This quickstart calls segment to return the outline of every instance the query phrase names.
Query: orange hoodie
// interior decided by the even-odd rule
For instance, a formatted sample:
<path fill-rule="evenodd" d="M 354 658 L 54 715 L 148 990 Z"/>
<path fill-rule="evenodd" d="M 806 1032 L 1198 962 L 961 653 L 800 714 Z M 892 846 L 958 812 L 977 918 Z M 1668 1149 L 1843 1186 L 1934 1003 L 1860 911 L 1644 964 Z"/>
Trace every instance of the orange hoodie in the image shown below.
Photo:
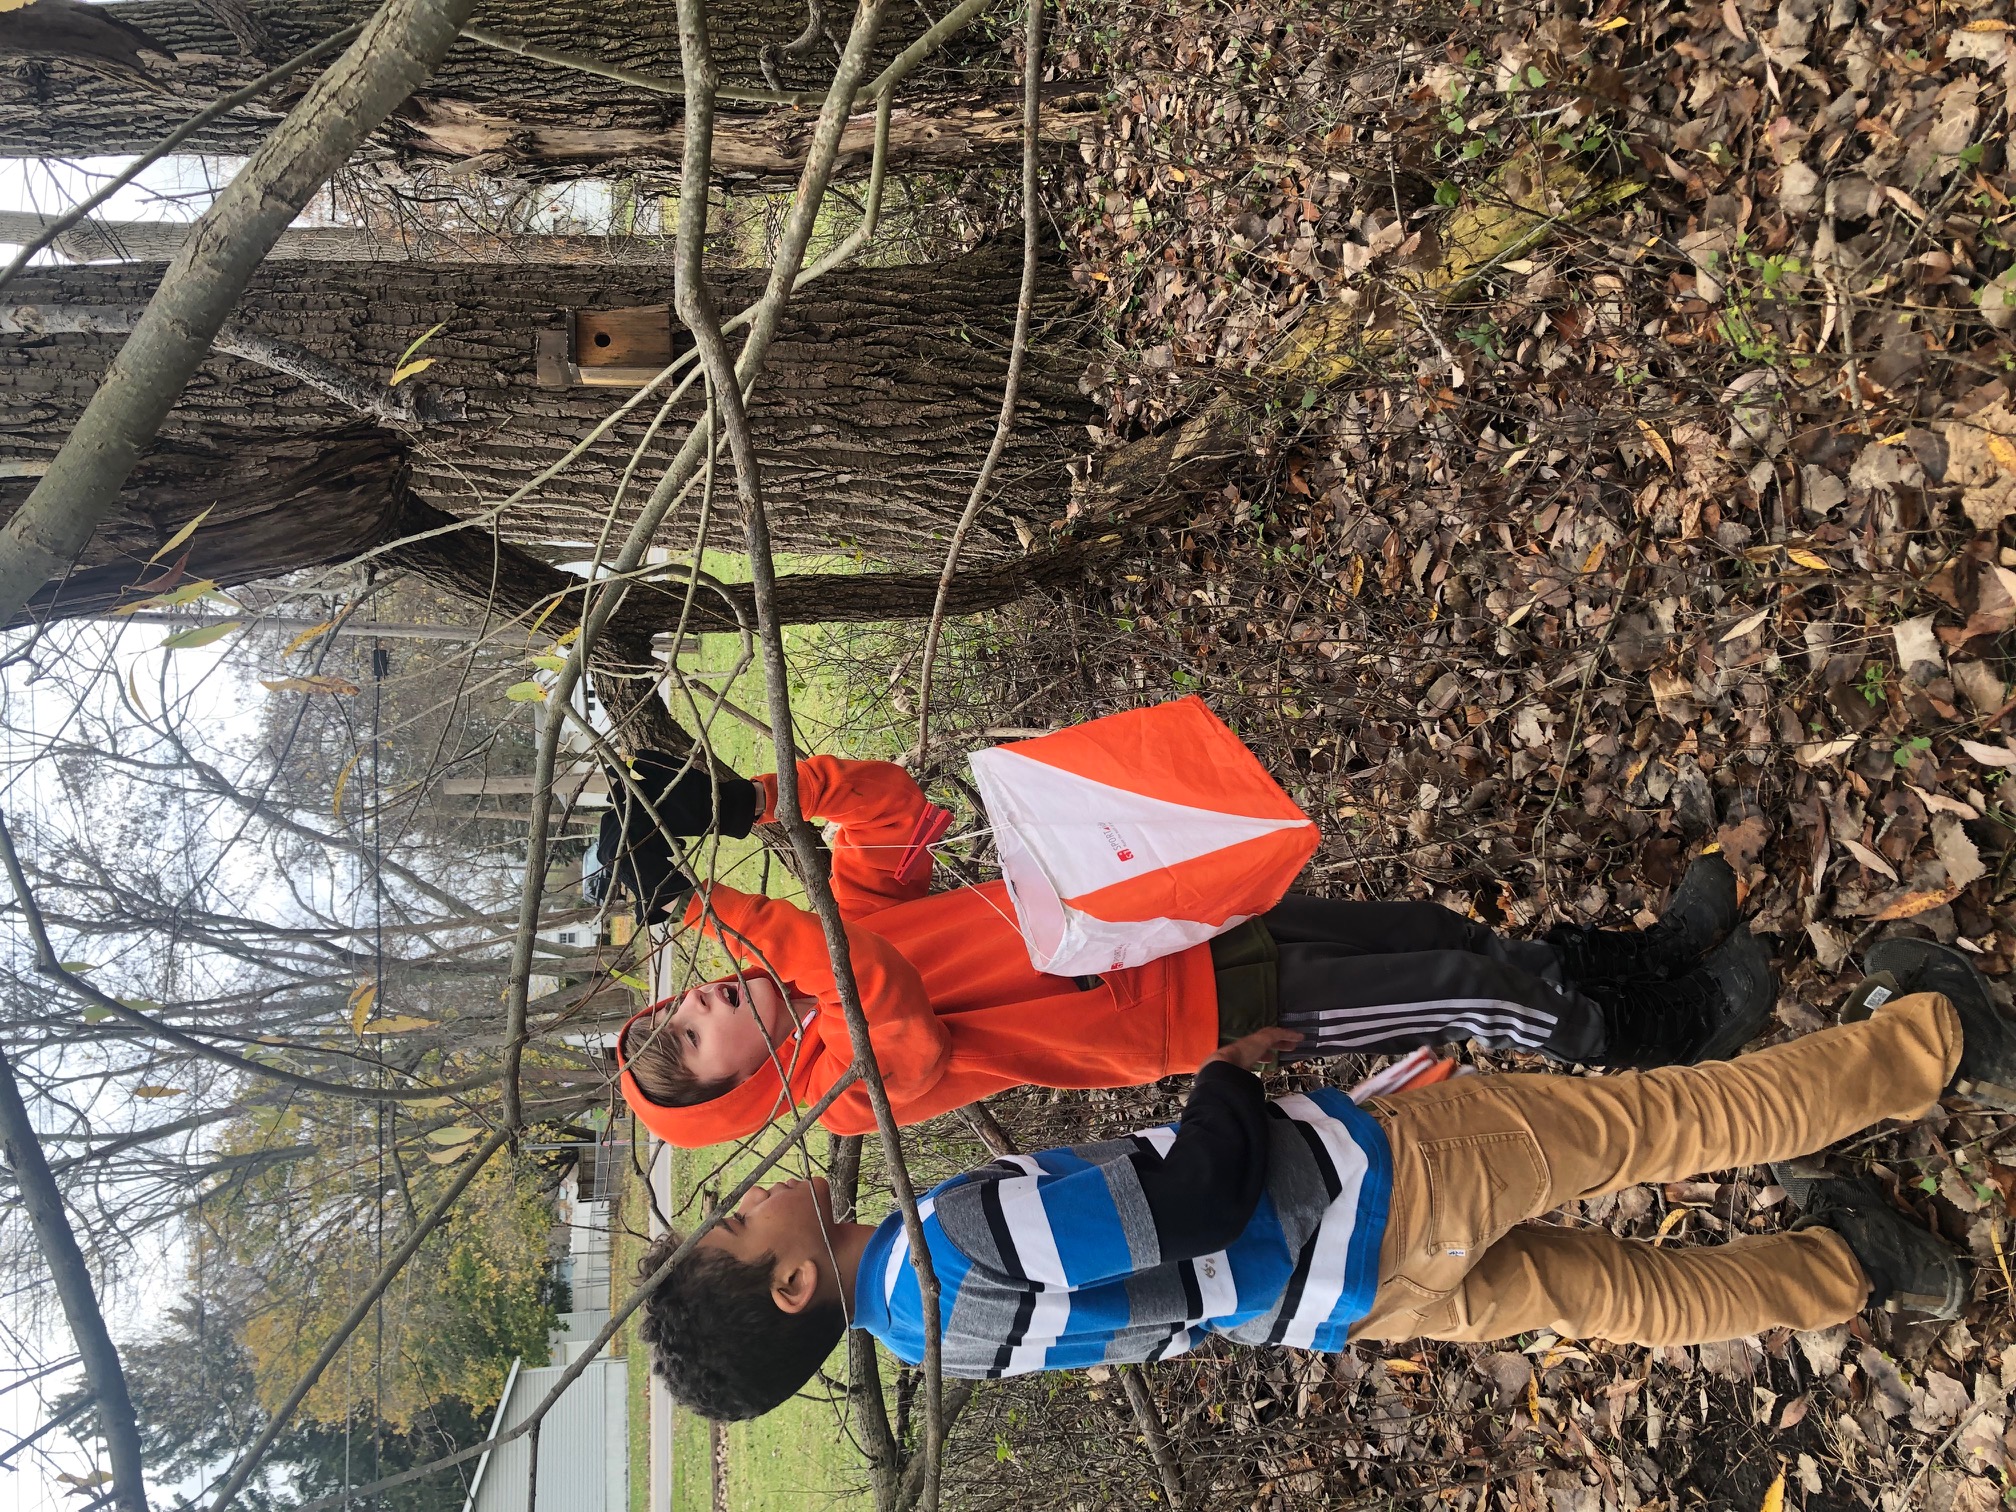
<path fill-rule="evenodd" d="M 1109 972 L 1092 988 L 1034 971 L 1002 882 L 930 894 L 928 867 L 899 882 L 896 873 L 931 806 L 910 776 L 897 765 L 817 756 L 798 764 L 802 808 L 833 825 L 831 883 L 848 930 L 853 967 L 878 1059 L 898 1123 L 917 1123 L 1015 1085 L 1087 1088 L 1137 1085 L 1194 1069 L 1218 1044 L 1217 997 L 1209 946 L 1198 946 L 1139 967 Z M 672 1108 L 648 1100 L 625 1067 L 621 1092 L 644 1125 L 667 1142 L 689 1149 L 747 1137 L 793 1106 L 818 1099 L 852 1063 L 851 1046 L 821 928 L 814 914 L 794 904 L 717 885 L 691 902 L 685 919 L 721 941 L 749 971 L 766 971 L 819 1005 L 792 1041 L 778 1047 L 791 1092 L 785 1097 L 776 1064 L 766 1064 L 739 1086 L 702 1104 Z M 866 1091 L 857 1085 L 834 1102 L 821 1121 L 837 1134 L 871 1133 L 875 1124 Z M 775 778 L 762 776 L 765 821 L 774 817 Z"/>

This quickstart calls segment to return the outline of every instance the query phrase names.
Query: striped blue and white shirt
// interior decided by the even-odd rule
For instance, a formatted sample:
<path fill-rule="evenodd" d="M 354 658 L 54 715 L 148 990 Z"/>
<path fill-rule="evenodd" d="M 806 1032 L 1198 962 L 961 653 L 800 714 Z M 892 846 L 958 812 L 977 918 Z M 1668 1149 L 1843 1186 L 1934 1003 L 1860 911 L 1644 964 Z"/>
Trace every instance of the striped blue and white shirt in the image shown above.
<path fill-rule="evenodd" d="M 940 1289 L 944 1369 L 949 1376 L 977 1378 L 1166 1358 L 1188 1350 L 1209 1332 L 1240 1341 L 1336 1352 L 1372 1303 L 1391 1186 L 1391 1158 L 1383 1129 L 1343 1093 L 1329 1089 L 1265 1102 L 1255 1078 L 1222 1065 L 1207 1068 L 1182 1125 L 1153 1128 L 1128 1138 L 1004 1159 L 939 1185 L 919 1205 Z M 900 1216 L 891 1216 L 873 1234 L 856 1279 L 856 1321 L 905 1362 L 921 1363 L 924 1344 L 919 1290 Z M 1199 1203 L 1232 1209 L 1218 1249 L 1188 1254 L 1212 1232 Z M 1216 1132 L 1199 1103 L 1223 1102 Z M 1231 1195 L 1242 1177 L 1250 1178 L 1244 1198 Z"/>

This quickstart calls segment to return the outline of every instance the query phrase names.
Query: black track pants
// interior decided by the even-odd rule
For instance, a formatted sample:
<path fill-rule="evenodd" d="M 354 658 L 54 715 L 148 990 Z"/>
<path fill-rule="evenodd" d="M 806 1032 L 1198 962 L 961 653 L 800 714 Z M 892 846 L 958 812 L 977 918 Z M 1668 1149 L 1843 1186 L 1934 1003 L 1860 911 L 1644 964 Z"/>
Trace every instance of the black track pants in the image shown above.
<path fill-rule="evenodd" d="M 1558 954 L 1544 942 L 1508 940 L 1436 903 L 1369 903 L 1290 895 L 1261 918 L 1278 947 L 1279 1023 L 1304 1035 L 1300 1055 L 1396 1052 L 1470 1038 L 1490 1047 L 1540 1051 L 1565 1060 L 1599 1060 L 1606 1036 L 1600 1009 L 1565 979 Z"/>

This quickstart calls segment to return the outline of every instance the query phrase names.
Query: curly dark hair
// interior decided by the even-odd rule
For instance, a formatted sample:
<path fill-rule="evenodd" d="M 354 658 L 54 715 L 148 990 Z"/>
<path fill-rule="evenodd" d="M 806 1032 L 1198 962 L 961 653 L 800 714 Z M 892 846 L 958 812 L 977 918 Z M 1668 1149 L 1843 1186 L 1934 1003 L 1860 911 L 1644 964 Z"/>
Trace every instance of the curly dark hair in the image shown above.
<path fill-rule="evenodd" d="M 704 1417 L 729 1422 L 757 1417 L 781 1405 L 813 1378 L 846 1331 L 845 1312 L 838 1302 L 819 1303 L 795 1315 L 778 1308 L 771 1294 L 774 1256 L 746 1263 L 719 1250 L 695 1248 L 646 1299 L 639 1335 L 650 1351 L 654 1368 L 676 1400 Z M 677 1233 L 667 1233 L 651 1245 L 639 1265 L 640 1282 L 658 1269 L 682 1241 Z"/>

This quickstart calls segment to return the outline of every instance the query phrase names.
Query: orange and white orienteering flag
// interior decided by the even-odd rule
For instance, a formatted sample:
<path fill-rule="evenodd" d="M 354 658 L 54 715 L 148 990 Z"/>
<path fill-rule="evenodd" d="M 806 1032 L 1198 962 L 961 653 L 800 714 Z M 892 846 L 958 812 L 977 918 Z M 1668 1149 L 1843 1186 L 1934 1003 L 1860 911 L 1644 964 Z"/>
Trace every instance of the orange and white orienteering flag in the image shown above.
<path fill-rule="evenodd" d="M 1035 969 L 1068 977 L 1134 966 L 1206 941 L 1276 904 L 1317 846 L 1318 830 L 1229 729 L 1196 696 L 1088 722 L 1050 735 L 971 754 L 971 766 L 994 832 L 1003 871 Z"/>

